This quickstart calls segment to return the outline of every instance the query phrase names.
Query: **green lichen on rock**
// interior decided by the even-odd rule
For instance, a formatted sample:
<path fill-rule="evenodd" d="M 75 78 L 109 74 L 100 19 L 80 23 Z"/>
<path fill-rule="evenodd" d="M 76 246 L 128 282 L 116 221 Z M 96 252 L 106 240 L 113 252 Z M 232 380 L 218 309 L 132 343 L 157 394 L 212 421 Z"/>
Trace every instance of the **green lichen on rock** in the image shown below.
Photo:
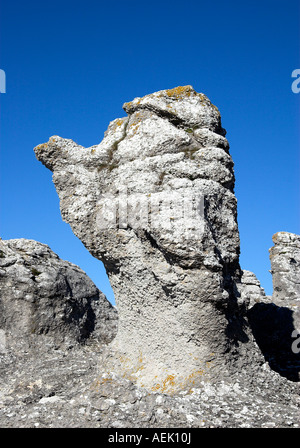
<path fill-rule="evenodd" d="M 39 271 L 35 268 L 31 268 L 31 272 L 34 277 L 38 276 L 42 273 Z"/>

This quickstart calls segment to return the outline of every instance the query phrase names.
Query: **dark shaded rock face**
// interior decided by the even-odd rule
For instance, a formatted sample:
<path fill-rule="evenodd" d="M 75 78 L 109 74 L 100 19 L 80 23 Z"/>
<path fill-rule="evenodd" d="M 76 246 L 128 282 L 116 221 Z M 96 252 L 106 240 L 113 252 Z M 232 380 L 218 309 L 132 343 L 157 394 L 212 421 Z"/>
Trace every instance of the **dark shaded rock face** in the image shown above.
<path fill-rule="evenodd" d="M 280 307 L 272 303 L 257 303 L 248 311 L 248 317 L 253 335 L 261 351 L 272 370 L 276 371 L 282 376 L 287 378 L 291 381 L 300 382 L 300 333 L 295 325 L 295 312 L 286 307 Z"/>
<path fill-rule="evenodd" d="M 42 335 L 47 339 L 41 339 L 44 344 L 52 342 L 56 347 L 69 346 L 86 341 L 91 337 L 102 343 L 110 342 L 116 334 L 117 328 L 117 315 L 116 311 L 94 284 L 80 268 L 68 262 L 62 260 L 47 246 L 32 240 L 20 239 L 0 240 L 0 330 L 7 347 L 18 346 L 29 346 Z"/>
<path fill-rule="evenodd" d="M 273 289 L 272 302 L 256 303 L 252 306 L 248 313 L 248 318 L 255 338 L 265 358 L 268 362 L 271 368 L 289 380 L 298 382 L 300 379 L 300 236 L 286 232 L 277 232 L 273 237 L 274 246 L 270 250 L 271 269 L 273 282 Z"/>

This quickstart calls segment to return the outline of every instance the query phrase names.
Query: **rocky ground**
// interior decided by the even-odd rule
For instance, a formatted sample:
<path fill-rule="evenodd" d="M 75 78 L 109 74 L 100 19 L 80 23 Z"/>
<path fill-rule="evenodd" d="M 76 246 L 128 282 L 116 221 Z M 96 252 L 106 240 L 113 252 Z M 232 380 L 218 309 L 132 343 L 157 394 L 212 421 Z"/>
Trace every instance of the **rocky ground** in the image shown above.
<path fill-rule="evenodd" d="M 0 428 L 185 428 L 202 427 L 217 428 L 221 427 L 240 428 L 298 428 L 300 424 L 300 393 L 299 383 L 292 382 L 271 371 L 266 382 L 265 371 L 269 369 L 266 363 L 258 369 L 256 377 L 248 378 L 242 373 L 229 383 L 222 382 L 213 385 L 203 382 L 200 387 L 171 396 L 160 393 L 151 393 L 112 372 L 107 372 L 99 363 L 101 352 L 101 345 L 94 343 L 90 345 L 78 346 L 65 350 L 52 347 L 40 357 L 39 344 L 29 352 L 14 355 L 7 352 L 1 354 Z"/>

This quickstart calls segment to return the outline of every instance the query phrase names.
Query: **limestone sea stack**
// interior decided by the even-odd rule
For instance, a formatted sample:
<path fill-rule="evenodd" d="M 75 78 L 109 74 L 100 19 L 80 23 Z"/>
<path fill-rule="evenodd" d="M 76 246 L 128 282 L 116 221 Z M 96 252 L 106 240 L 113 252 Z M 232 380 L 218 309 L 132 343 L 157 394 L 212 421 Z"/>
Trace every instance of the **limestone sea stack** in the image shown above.
<path fill-rule="evenodd" d="M 234 192 L 234 177 L 233 164 L 219 111 L 203 93 L 197 93 L 190 85 L 157 92 L 124 104 L 127 116 L 111 121 L 102 142 L 86 149 L 71 140 L 55 136 L 35 148 L 36 157 L 53 172 L 53 180 L 59 197 L 62 216 L 92 255 L 103 262 L 115 295 L 119 318 L 117 335 L 109 347 L 108 365 L 150 389 L 164 392 L 188 387 L 202 380 L 214 381 L 250 366 L 259 358 L 254 341 L 248 330 L 246 311 L 250 300 L 245 292 L 248 277 L 251 285 L 263 298 L 264 292 L 249 273 L 243 275 L 239 263 L 240 242 L 237 221 L 237 202 Z"/>

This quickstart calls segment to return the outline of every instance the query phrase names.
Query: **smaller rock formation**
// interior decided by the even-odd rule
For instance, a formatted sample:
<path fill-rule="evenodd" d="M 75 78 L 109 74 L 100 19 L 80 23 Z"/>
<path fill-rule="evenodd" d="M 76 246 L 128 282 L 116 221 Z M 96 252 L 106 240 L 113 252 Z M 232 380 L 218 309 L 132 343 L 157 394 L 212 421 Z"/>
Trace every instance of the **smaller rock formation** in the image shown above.
<path fill-rule="evenodd" d="M 292 233 L 284 232 L 277 232 L 273 237 L 274 246 L 270 250 L 270 256 L 273 285 L 273 301 L 276 305 L 281 306 L 288 307 L 296 311 L 300 306 L 300 236 Z"/>
<path fill-rule="evenodd" d="M 72 346 L 77 343 L 85 342 L 88 338 L 95 338 L 98 342 L 107 343 L 113 339 L 116 333 L 117 321 L 117 312 L 95 285 L 81 269 L 72 263 L 61 260 L 48 246 L 35 241 L 23 239 L 14 239 L 10 240 L 0 240 L 0 326 L 1 346 L 3 351 L 6 347 L 29 347 L 36 339 L 36 335 L 47 337 L 45 342 L 54 343 L 56 347 L 65 346 Z"/>
<path fill-rule="evenodd" d="M 248 318 L 254 337 L 270 367 L 281 375 L 292 381 L 299 382 L 300 378 L 300 352 L 296 338 L 300 335 L 300 322 L 299 315 L 300 293 L 300 236 L 291 233 L 283 232 L 277 232 L 273 237 L 274 246 L 270 250 L 271 271 L 273 278 L 273 294 L 271 301 L 261 300 L 257 300 L 253 305 L 248 312 Z"/>
<path fill-rule="evenodd" d="M 249 309 L 257 303 L 264 302 L 271 302 L 271 297 L 265 295 L 265 291 L 261 286 L 259 281 L 255 275 L 255 274 L 247 270 L 242 270 L 241 281 L 237 286 L 238 292 L 237 299 L 240 304 L 244 304 Z"/>

